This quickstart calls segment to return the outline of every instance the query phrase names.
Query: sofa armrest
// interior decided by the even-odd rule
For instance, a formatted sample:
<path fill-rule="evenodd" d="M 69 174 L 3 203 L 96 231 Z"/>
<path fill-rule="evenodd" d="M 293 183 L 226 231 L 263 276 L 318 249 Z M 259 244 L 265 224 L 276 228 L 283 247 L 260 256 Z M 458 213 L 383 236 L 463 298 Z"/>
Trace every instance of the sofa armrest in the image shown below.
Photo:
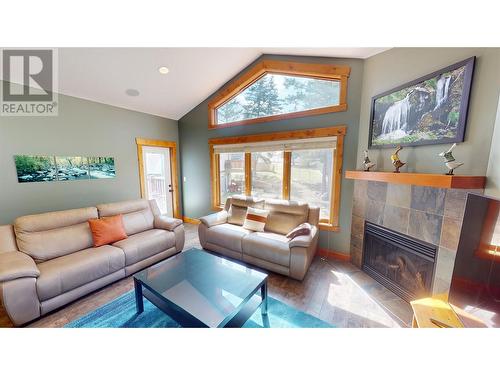
<path fill-rule="evenodd" d="M 200 218 L 201 223 L 202 223 L 208 227 L 211 227 L 217 225 L 223 224 L 227 222 L 228 215 L 227 211 L 223 210 Z"/>
<path fill-rule="evenodd" d="M 162 229 L 170 231 L 174 231 L 174 229 L 182 224 L 184 222 L 181 220 L 176 218 L 172 218 L 165 216 L 155 216 L 154 221 L 154 227 L 157 229 Z"/>
<path fill-rule="evenodd" d="M 316 226 L 312 226 L 310 234 L 306 235 L 298 236 L 289 241 L 289 246 L 290 248 L 295 247 L 309 247 L 313 241 L 316 235 L 318 230 Z"/>
<path fill-rule="evenodd" d="M 299 280 L 303 280 L 312 261 L 316 253 L 319 236 L 319 232 L 317 227 L 313 226 L 310 235 L 297 237 L 290 241 L 290 262 L 289 277 Z"/>
<path fill-rule="evenodd" d="M 18 251 L 10 252 L 0 253 L 0 282 L 3 282 L 26 277 L 35 278 L 39 276 L 40 272 L 35 263 L 33 259 L 27 255 Z"/>

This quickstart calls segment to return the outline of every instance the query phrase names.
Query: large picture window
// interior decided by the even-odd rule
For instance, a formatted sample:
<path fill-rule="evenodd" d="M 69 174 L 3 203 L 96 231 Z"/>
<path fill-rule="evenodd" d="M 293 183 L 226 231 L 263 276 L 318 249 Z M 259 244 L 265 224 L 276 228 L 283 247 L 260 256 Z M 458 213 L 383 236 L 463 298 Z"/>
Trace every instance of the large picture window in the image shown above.
<path fill-rule="evenodd" d="M 286 199 L 304 202 L 320 208 L 320 228 L 324 230 L 338 230 L 338 214 L 339 210 L 343 139 L 345 126 L 306 130 L 214 139 L 210 139 L 210 147 L 212 166 L 212 203 L 214 209 L 221 209 L 228 197 L 238 194 L 251 195 L 262 198 Z"/>
<path fill-rule="evenodd" d="M 251 152 L 251 195 L 252 195 L 264 198 L 282 198 L 283 176 L 283 151 L 272 151 L 270 152 Z"/>
<path fill-rule="evenodd" d="M 225 201 L 229 196 L 236 194 L 245 194 L 245 154 L 240 152 L 241 153 L 225 153 L 220 155 L 219 162 L 220 200 Z"/>
<path fill-rule="evenodd" d="M 334 150 L 330 149 L 318 149 L 316 150 L 300 150 L 291 152 L 291 169 L 290 200 L 304 201 L 316 206 L 320 206 L 320 218 L 330 218 L 331 193 L 333 182 L 333 164 Z"/>
<path fill-rule="evenodd" d="M 209 128 L 216 128 L 249 124 L 267 121 L 341 111 L 346 110 L 347 81 L 350 71 L 349 66 L 338 66 L 327 64 L 313 64 L 267 60 L 263 60 L 253 66 L 223 89 L 209 103 Z"/>

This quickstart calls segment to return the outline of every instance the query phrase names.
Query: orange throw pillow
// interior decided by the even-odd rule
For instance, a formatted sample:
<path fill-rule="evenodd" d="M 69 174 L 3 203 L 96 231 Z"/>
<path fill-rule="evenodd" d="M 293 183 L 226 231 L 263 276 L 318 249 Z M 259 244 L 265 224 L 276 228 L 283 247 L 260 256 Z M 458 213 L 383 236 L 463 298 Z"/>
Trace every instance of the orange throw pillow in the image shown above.
<path fill-rule="evenodd" d="M 91 232 L 93 237 L 94 247 L 98 247 L 119 241 L 127 238 L 123 223 L 122 214 L 114 216 L 108 217 L 104 217 L 100 219 L 92 219 L 88 220 Z"/>

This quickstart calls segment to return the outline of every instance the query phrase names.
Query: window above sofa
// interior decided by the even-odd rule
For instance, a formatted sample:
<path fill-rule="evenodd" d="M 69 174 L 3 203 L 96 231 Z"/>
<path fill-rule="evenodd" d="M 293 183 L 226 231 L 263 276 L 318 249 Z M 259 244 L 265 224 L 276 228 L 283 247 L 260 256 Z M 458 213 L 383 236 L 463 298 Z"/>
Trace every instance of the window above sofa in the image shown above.
<path fill-rule="evenodd" d="M 343 138 L 346 130 L 345 126 L 334 126 L 334 127 L 224 138 L 213 139 L 209 140 L 211 164 L 212 205 L 214 209 L 221 209 L 229 196 L 240 194 L 251 195 L 260 198 L 274 198 L 301 201 L 320 207 L 320 228 L 324 230 L 338 230 Z"/>
<path fill-rule="evenodd" d="M 347 93 L 347 81 L 350 71 L 349 66 L 339 66 L 328 64 L 319 64 L 292 62 L 273 60 L 261 60 L 232 81 L 216 95 L 208 104 L 209 114 L 209 129 L 250 124 L 320 114 L 343 111 L 347 109 L 346 99 Z"/>

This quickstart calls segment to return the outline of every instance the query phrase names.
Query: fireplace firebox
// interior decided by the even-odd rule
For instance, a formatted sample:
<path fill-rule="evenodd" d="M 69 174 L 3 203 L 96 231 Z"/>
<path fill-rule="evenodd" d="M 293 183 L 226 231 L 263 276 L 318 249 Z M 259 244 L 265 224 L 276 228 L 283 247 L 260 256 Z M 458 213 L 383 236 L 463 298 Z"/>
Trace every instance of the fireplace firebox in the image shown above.
<path fill-rule="evenodd" d="M 437 246 L 422 241 L 366 221 L 365 225 L 362 269 L 373 278 L 408 302 L 421 297 L 430 296 L 432 286 L 437 255 Z"/>

